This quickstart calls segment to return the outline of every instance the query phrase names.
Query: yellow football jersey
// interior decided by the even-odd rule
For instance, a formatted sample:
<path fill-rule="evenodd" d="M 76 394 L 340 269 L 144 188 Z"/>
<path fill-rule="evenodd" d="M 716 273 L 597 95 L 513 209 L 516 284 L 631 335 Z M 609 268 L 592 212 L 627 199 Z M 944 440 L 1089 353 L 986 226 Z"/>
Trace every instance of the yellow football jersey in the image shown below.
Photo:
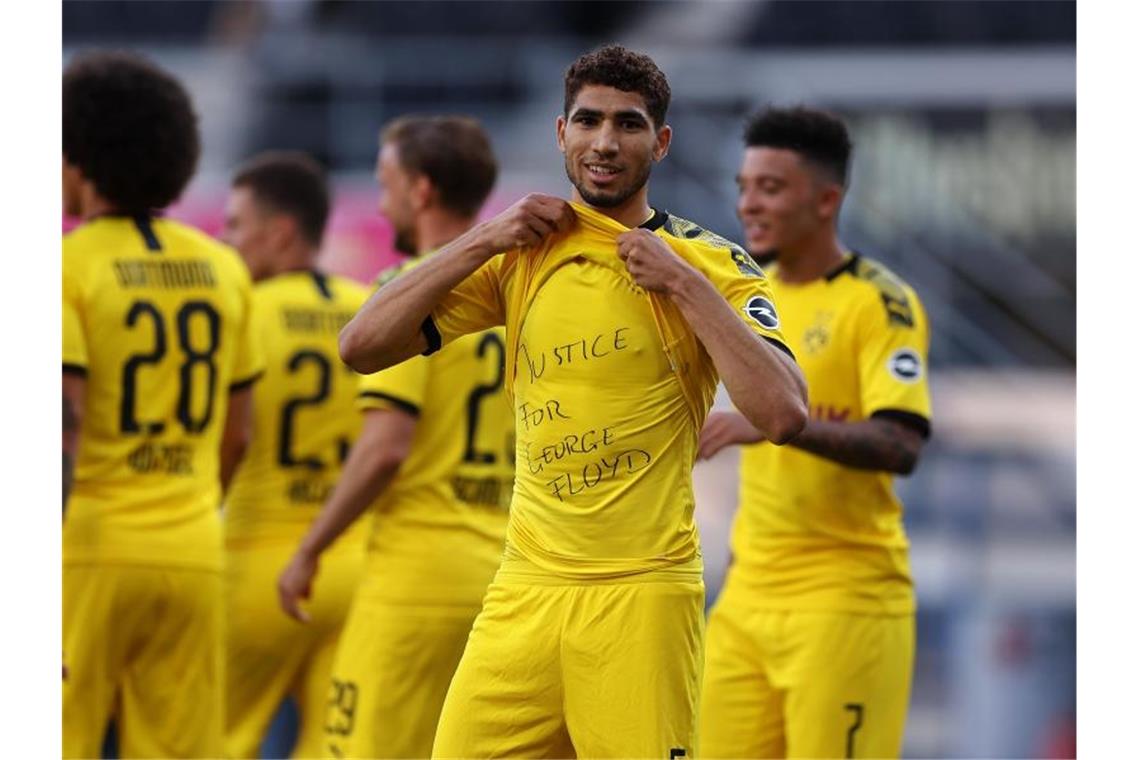
<path fill-rule="evenodd" d="M 75 478 L 63 529 L 65 562 L 109 561 L 221 568 L 219 452 L 230 390 L 252 383 L 263 370 L 263 359 L 251 332 L 251 284 L 248 272 L 236 252 L 200 232 L 172 220 L 107 216 L 92 220 L 66 235 L 63 244 L 63 369 L 87 376 L 86 407 Z"/>
<path fill-rule="evenodd" d="M 235 546 L 268 540 L 294 543 L 301 538 L 336 484 L 345 457 L 360 431 L 360 416 L 354 405 L 359 377 L 339 359 L 337 340 L 340 328 L 351 319 L 366 299 L 370 290 L 354 281 L 310 271 L 284 273 L 256 284 L 253 293 L 254 332 L 266 355 L 267 372 L 254 391 L 254 437 L 226 497 L 225 524 L 227 545 Z"/>
<path fill-rule="evenodd" d="M 370 594 L 391 600 L 425 604 L 480 600 L 502 556 L 514 471 L 514 426 L 503 388 L 505 345 L 502 328 L 468 336 L 434 355 L 417 357 L 361 380 L 358 406 L 362 409 L 400 408 L 419 417 L 411 450 L 394 480 L 377 501 L 368 548 L 369 566 L 380 570 L 378 585 L 365 582 Z"/>
<path fill-rule="evenodd" d="M 701 567 L 691 477 L 698 434 L 715 392 L 717 377 L 712 361 L 672 302 L 638 288 L 617 255 L 616 237 L 628 228 L 587 207 L 575 205 L 577 220 L 570 232 L 548 239 L 538 249 L 498 255 L 451 292 L 433 312 L 425 328 L 430 348 L 491 325 L 506 324 L 507 386 L 512 390 L 517 440 L 515 489 L 505 554 L 515 567 L 534 576 L 579 579 L 618 578 L 667 568 L 699 578 Z M 658 212 L 645 224 L 708 278 L 755 333 L 785 350 L 768 281 L 743 250 L 687 221 Z"/>
<path fill-rule="evenodd" d="M 743 449 L 740 506 L 733 529 L 734 581 L 757 607 L 899 614 L 913 611 L 914 603 L 901 503 L 893 492 L 891 474 L 851 468 L 794 447 L 762 443 Z M 879 263 L 852 254 L 843 266 L 825 278 L 802 284 L 781 283 L 776 268 L 771 285 L 780 305 L 782 326 L 807 380 L 810 415 L 815 420 L 857 422 L 875 415 L 895 416 L 928 434 L 931 409 L 926 370 L 930 334 L 921 302 L 910 287 Z"/>

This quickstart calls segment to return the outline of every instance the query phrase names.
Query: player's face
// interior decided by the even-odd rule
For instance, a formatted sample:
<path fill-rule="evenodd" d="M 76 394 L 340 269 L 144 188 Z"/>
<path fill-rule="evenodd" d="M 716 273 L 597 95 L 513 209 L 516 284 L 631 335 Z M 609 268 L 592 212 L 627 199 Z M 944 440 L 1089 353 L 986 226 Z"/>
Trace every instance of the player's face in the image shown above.
<path fill-rule="evenodd" d="M 672 129 L 668 126 L 654 127 L 642 95 L 599 85 L 587 85 L 580 90 L 566 117 L 558 117 L 557 132 L 559 148 L 564 153 L 566 173 L 581 199 L 592 206 L 600 208 L 615 208 L 621 206 L 644 190 L 654 162 L 659 161 L 667 154 Z"/>
<path fill-rule="evenodd" d="M 382 147 L 377 160 L 376 177 L 379 187 L 378 211 L 393 225 L 395 233 L 395 249 L 412 256 L 416 252 L 415 229 L 414 225 L 415 213 L 413 202 L 413 191 L 414 177 L 400 163 L 397 145 L 387 142 Z"/>
<path fill-rule="evenodd" d="M 260 280 L 273 275 L 273 259 L 276 247 L 273 240 L 273 233 L 270 216 L 258 202 L 250 188 L 246 187 L 236 187 L 231 190 L 226 203 L 223 240 L 237 250 L 247 265 L 254 280 Z"/>
<path fill-rule="evenodd" d="M 745 151 L 737 179 L 739 192 L 736 210 L 744 228 L 746 246 L 752 255 L 765 256 L 795 250 L 830 221 L 820 214 L 822 185 L 815 173 L 794 151 L 765 147 L 749 147 Z"/>

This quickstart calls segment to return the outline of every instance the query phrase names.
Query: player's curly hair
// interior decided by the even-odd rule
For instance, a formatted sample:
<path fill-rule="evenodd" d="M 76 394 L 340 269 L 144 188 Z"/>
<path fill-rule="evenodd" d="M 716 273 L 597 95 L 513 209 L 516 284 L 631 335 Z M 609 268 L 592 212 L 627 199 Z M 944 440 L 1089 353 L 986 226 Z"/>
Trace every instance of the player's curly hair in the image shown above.
<path fill-rule="evenodd" d="M 748 119 L 745 125 L 743 137 L 746 147 L 767 147 L 794 151 L 825 171 L 837 182 L 845 186 L 847 182 L 852 145 L 847 129 L 842 120 L 827 112 L 802 106 L 788 108 L 767 107 Z"/>
<path fill-rule="evenodd" d="M 492 190 L 498 174 L 498 165 L 489 137 L 478 121 L 470 117 L 451 115 L 408 115 L 397 118 L 386 126 L 381 136 L 381 142 L 395 144 L 401 166 L 409 172 L 426 176 L 438 191 L 441 206 L 464 217 L 477 214 Z"/>
<path fill-rule="evenodd" d="M 671 95 L 671 91 L 665 75 L 648 55 L 632 51 L 620 45 L 612 44 L 582 55 L 571 64 L 565 75 L 564 116 L 567 117 L 580 90 L 587 85 L 599 85 L 608 86 L 626 92 L 636 92 L 644 98 L 647 110 L 656 128 L 664 126 Z"/>
<path fill-rule="evenodd" d="M 247 160 L 235 173 L 231 183 L 234 188 L 247 187 L 259 202 L 272 209 L 293 218 L 301 234 L 310 245 L 317 246 L 321 244 L 330 210 L 330 194 L 325 170 L 315 159 L 305 153 L 293 151 L 266 151 Z"/>
<path fill-rule="evenodd" d="M 138 214 L 163 210 L 178 198 L 194 172 L 200 152 L 198 121 L 188 93 L 174 77 L 142 57 L 130 53 L 101 51 L 77 55 L 64 70 L 62 92 L 62 132 L 63 154 L 95 187 L 96 191 L 121 213 Z"/>

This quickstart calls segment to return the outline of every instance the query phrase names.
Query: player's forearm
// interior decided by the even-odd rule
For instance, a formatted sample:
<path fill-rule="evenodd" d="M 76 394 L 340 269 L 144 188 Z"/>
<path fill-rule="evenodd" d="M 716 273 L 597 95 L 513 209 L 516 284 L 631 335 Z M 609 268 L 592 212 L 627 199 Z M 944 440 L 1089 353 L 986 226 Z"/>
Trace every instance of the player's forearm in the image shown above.
<path fill-rule="evenodd" d="M 855 423 L 810 420 L 800 434 L 791 441 L 791 445 L 852 468 L 888 472 L 905 475 L 912 472 L 917 463 L 922 440 L 917 432 L 889 420 L 873 418 Z"/>
<path fill-rule="evenodd" d="M 399 469 L 400 461 L 394 458 L 378 458 L 358 443 L 354 446 L 344 467 L 341 477 L 329 499 L 301 542 L 300 550 L 315 558 L 325 551 L 339 536 L 345 532 L 386 488 Z"/>
<path fill-rule="evenodd" d="M 712 359 L 734 405 L 768 440 L 778 444 L 786 442 L 800 432 L 807 420 L 806 397 L 806 384 L 798 367 L 786 354 L 753 333 L 742 321 L 714 287 L 698 272 L 670 292 L 672 298 Z"/>
<path fill-rule="evenodd" d="M 495 253 L 480 237 L 480 229 L 476 227 L 450 243 L 428 261 L 410 270 L 375 292 L 339 334 L 340 357 L 353 369 L 364 374 L 371 374 L 423 352 L 428 346 L 420 328 L 431 311 L 444 296 L 474 272 Z"/>

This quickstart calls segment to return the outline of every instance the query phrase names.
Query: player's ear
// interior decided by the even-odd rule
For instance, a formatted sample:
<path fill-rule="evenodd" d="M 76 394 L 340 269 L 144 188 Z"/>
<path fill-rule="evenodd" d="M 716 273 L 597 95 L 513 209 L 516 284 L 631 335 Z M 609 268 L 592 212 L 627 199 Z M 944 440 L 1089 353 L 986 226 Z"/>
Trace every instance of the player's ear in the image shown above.
<path fill-rule="evenodd" d="M 417 174 L 412 180 L 410 188 L 410 196 L 412 204 L 414 210 L 419 211 L 430 206 L 436 194 L 436 189 L 426 174 Z"/>
<path fill-rule="evenodd" d="M 666 124 L 657 130 L 653 155 L 654 161 L 659 162 L 667 155 L 671 143 L 672 131 L 670 126 Z"/>
<path fill-rule="evenodd" d="M 835 182 L 828 182 L 823 184 L 818 198 L 817 211 L 819 218 L 824 219 L 835 219 L 838 215 L 839 209 L 843 195 L 843 188 Z"/>
<path fill-rule="evenodd" d="M 560 152 L 565 153 L 565 129 L 567 122 L 565 116 L 559 115 L 556 120 L 556 136 L 557 142 Z"/>
<path fill-rule="evenodd" d="M 299 234 L 299 228 L 296 219 L 288 214 L 279 213 L 271 215 L 268 221 L 268 227 L 274 250 L 279 250 L 294 240 Z"/>

